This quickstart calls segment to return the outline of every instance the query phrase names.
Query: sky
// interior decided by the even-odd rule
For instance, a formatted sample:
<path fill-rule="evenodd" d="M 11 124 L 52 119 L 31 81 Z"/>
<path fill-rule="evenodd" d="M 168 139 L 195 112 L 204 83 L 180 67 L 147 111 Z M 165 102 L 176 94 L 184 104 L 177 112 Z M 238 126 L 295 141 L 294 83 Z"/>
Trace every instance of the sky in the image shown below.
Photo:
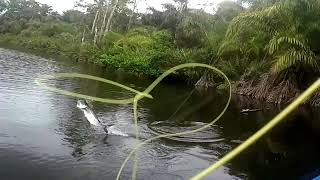
<path fill-rule="evenodd" d="M 60 13 L 69 9 L 71 9 L 74 7 L 74 3 L 78 0 L 35 0 L 43 4 L 47 4 L 53 7 L 54 10 L 59 12 Z M 204 8 L 205 11 L 210 13 L 214 12 L 212 8 L 224 0 L 189 0 L 189 7 L 191 8 L 195 8 L 199 9 L 204 7 L 205 4 L 207 4 L 206 8 Z M 174 2 L 172 1 L 174 0 L 137 0 L 138 4 L 138 8 L 137 8 L 139 12 L 146 12 L 147 7 L 151 6 L 159 10 L 161 10 L 161 4 Z M 93 0 L 84 0 L 87 2 L 93 2 Z"/>

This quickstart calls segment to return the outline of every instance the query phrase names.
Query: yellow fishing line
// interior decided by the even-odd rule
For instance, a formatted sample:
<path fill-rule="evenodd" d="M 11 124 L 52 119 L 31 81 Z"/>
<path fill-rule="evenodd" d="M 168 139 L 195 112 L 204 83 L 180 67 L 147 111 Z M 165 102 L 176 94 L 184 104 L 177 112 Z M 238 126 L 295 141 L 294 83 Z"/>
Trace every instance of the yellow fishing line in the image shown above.
<path fill-rule="evenodd" d="M 116 82 L 102 78 L 83 74 L 71 73 L 54 73 L 56 74 L 47 75 L 43 75 L 39 77 L 35 80 L 37 84 L 48 90 L 61 94 L 74 97 L 100 102 L 114 104 L 129 104 L 134 102 L 134 98 L 123 99 L 121 100 L 117 100 L 105 98 L 101 98 L 75 93 L 46 85 L 47 84 L 42 81 L 46 81 L 50 79 L 63 78 L 77 78 L 93 80 L 109 84 L 125 89 L 141 96 L 142 97 L 152 98 L 151 94 L 146 94 Z"/>
<path fill-rule="evenodd" d="M 36 83 L 46 89 L 54 92 L 69 96 L 91 100 L 105 103 L 118 104 L 128 104 L 133 103 L 134 121 L 135 124 L 136 138 L 139 139 L 138 114 L 137 109 L 138 105 L 138 101 L 145 97 L 152 98 L 150 93 L 164 78 L 178 70 L 185 68 L 193 68 L 198 67 L 207 68 L 218 73 L 220 75 L 225 79 L 229 86 L 229 97 L 227 102 L 223 110 L 212 122 L 201 128 L 194 130 L 190 131 L 171 134 L 163 134 L 150 139 L 143 142 L 138 145 L 130 152 L 128 157 L 126 158 L 119 171 L 117 177 L 119 179 L 123 169 L 130 158 L 135 153 L 135 160 L 133 168 L 132 177 L 135 180 L 137 175 L 138 158 L 137 153 L 138 149 L 144 145 L 152 141 L 162 138 L 168 138 L 178 136 L 187 135 L 199 132 L 204 130 L 210 127 L 223 116 L 229 105 L 231 100 L 231 84 L 229 80 L 225 74 L 220 70 L 209 65 L 197 63 L 189 63 L 187 64 L 183 64 L 170 69 L 165 72 L 150 85 L 144 92 L 140 92 L 131 88 L 116 82 L 98 77 L 83 74 L 71 73 L 58 73 L 50 75 L 45 75 L 41 76 L 36 79 Z M 137 94 L 134 98 L 123 99 L 121 100 L 117 100 L 105 98 L 101 98 L 85 95 L 64 90 L 54 87 L 48 86 L 44 81 L 56 78 L 77 78 L 88 79 L 110 84 L 114 85 L 132 92 Z"/>
<path fill-rule="evenodd" d="M 189 131 L 177 133 L 167 134 L 158 135 L 158 136 L 151 138 L 139 144 L 132 150 L 124 161 L 120 168 L 119 172 L 118 172 L 116 180 L 119 180 L 123 170 L 125 166 L 128 162 L 131 157 L 143 146 L 155 140 L 157 140 L 163 138 L 168 138 L 172 137 L 188 135 L 196 133 L 205 130 L 210 127 L 215 123 L 223 116 L 230 104 L 232 95 L 231 84 L 229 80 L 225 74 L 221 71 L 220 70 L 209 65 L 196 63 L 190 63 L 186 64 L 183 64 L 170 69 L 164 73 L 149 86 L 144 92 L 145 94 L 149 94 L 164 78 L 178 70 L 185 68 L 189 68 L 200 67 L 207 68 L 218 73 L 219 75 L 223 77 L 228 84 L 229 88 L 229 97 L 227 102 L 222 112 L 210 123 L 206 125 L 201 128 Z M 132 172 L 132 179 L 136 180 L 136 172 Z M 134 119 L 138 119 L 137 114 L 135 114 Z M 136 170 L 135 166 L 132 171 Z M 137 106 L 133 107 L 137 109 Z M 142 96 L 138 99 L 143 98 Z M 138 163 L 134 162 L 136 166 L 136 164 Z M 137 112 L 137 110 L 134 111 Z"/>
<path fill-rule="evenodd" d="M 229 87 L 229 96 L 226 104 L 222 112 L 210 123 L 201 128 L 189 131 L 170 134 L 162 134 L 144 141 L 133 148 L 121 166 L 116 179 L 120 179 L 121 174 L 125 166 L 131 157 L 135 155 L 134 165 L 133 166 L 132 179 L 135 180 L 137 176 L 138 158 L 138 150 L 143 146 L 155 140 L 162 138 L 167 138 L 188 135 L 202 131 L 210 127 L 224 115 L 231 101 L 231 83 L 225 74 L 220 70 L 209 65 L 197 63 L 189 63 L 177 66 L 165 72 L 150 85 L 145 91 L 141 92 L 116 82 L 98 77 L 83 74 L 69 73 L 59 73 L 41 76 L 36 79 L 36 83 L 44 88 L 54 92 L 69 96 L 91 100 L 105 103 L 118 104 L 133 104 L 133 109 L 134 119 L 136 138 L 139 139 L 138 114 L 138 101 L 146 97 L 151 99 L 152 97 L 150 93 L 164 78 L 178 70 L 185 68 L 193 68 L 198 67 L 207 68 L 217 73 L 225 79 Z M 54 87 L 48 86 L 44 81 L 56 78 L 78 78 L 94 80 L 114 85 L 127 90 L 136 94 L 135 97 L 126 99 L 117 100 L 105 98 L 100 98 L 71 92 Z M 207 176 L 215 170 L 228 162 L 257 141 L 260 138 L 271 130 L 280 122 L 294 110 L 308 99 L 320 86 L 320 80 L 318 80 L 291 104 L 264 127 L 252 136 L 246 141 L 210 167 L 191 179 L 196 180 L 202 179 Z"/>
<path fill-rule="evenodd" d="M 136 135 L 136 139 L 139 140 L 140 136 L 139 134 L 138 117 L 138 102 L 140 97 L 139 96 L 138 94 L 134 99 L 133 109 L 134 117 L 135 131 Z M 132 173 L 132 180 L 136 180 L 138 168 L 138 153 L 137 151 L 134 155 L 134 163 Z"/>

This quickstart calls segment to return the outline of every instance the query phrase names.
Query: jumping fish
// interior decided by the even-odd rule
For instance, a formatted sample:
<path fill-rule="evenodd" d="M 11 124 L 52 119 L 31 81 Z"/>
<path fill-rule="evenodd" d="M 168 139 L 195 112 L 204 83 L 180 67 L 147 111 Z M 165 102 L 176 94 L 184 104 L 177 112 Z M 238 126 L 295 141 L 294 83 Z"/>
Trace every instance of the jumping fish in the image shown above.
<path fill-rule="evenodd" d="M 88 104 L 85 100 L 79 100 L 77 103 L 77 107 L 83 111 L 85 116 L 91 125 L 97 126 L 101 126 L 101 123 L 90 108 Z"/>
<path fill-rule="evenodd" d="M 105 124 L 102 123 L 95 115 L 91 109 L 89 103 L 85 100 L 78 100 L 77 103 L 77 107 L 83 111 L 86 118 L 91 125 L 98 128 L 103 128 L 104 131 L 108 134 L 120 136 L 128 136 L 127 134 L 123 133 L 119 130 L 113 126 L 109 126 Z"/>

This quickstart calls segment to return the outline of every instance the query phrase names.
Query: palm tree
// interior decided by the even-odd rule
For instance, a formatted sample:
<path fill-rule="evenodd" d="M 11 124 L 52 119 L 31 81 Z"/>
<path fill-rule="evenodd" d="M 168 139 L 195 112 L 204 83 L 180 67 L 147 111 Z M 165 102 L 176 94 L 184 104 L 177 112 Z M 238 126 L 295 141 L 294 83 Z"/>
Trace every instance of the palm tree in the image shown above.
<path fill-rule="evenodd" d="M 320 10 L 319 1 L 315 0 L 283 0 L 268 7 L 247 12 L 240 15 L 234 19 L 229 27 L 224 44 L 223 44 L 222 48 L 229 48 L 241 39 L 245 38 L 249 41 L 251 41 L 263 32 L 268 36 L 268 40 L 263 49 L 267 55 L 272 59 L 272 73 L 278 73 L 293 68 L 301 70 L 301 68 L 310 68 L 315 71 L 318 71 L 319 67 L 317 61 L 318 52 L 320 45 L 312 42 L 318 36 L 315 36 L 317 32 L 320 33 Z M 243 43 L 239 43 L 236 48 L 241 49 L 244 55 L 249 52 L 244 50 Z M 255 30 L 250 34 L 246 33 L 250 28 Z"/>

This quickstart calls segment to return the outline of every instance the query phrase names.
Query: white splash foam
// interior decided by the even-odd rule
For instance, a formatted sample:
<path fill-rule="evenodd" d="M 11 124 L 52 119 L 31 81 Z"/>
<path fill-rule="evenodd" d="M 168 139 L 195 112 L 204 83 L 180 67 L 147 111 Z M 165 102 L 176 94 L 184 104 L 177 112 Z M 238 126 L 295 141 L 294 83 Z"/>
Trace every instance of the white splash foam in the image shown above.
<path fill-rule="evenodd" d="M 128 137 L 129 135 L 122 132 L 114 126 L 109 127 L 107 128 L 108 132 L 109 135 L 113 135 L 120 136 Z"/>

